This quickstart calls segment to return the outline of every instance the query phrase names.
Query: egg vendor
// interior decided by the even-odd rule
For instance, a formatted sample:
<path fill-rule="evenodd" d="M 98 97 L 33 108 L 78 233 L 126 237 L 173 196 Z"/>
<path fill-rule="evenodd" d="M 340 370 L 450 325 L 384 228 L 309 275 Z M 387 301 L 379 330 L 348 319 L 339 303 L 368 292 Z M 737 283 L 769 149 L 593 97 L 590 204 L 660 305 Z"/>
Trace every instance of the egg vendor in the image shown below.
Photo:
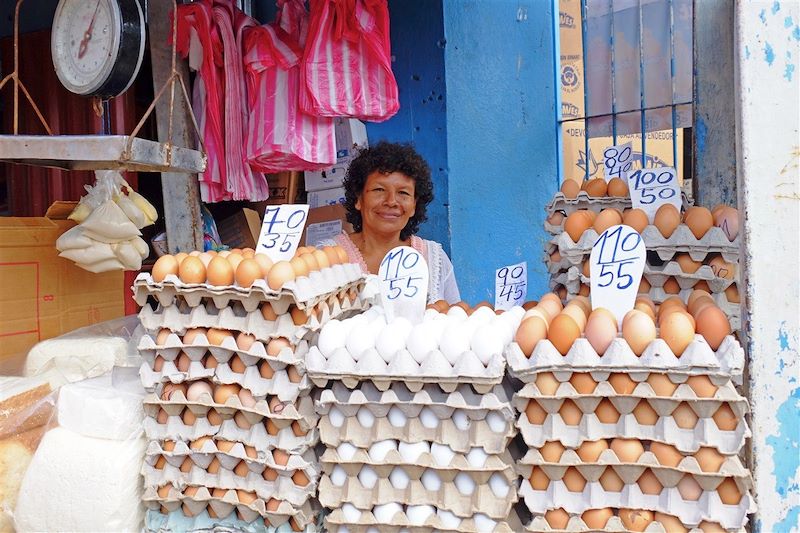
<path fill-rule="evenodd" d="M 439 242 L 420 238 L 416 234 L 420 224 L 427 219 L 427 206 L 433 199 L 433 186 L 429 165 L 410 145 L 382 142 L 374 146 L 361 150 L 351 163 L 344 180 L 347 219 L 355 229 L 352 234 L 341 233 L 333 240 L 347 252 L 350 261 L 359 264 L 365 273 L 377 274 L 382 260 L 389 251 L 398 246 L 411 246 L 426 258 L 429 270 L 428 303 L 444 300 L 451 304 L 461 301 L 452 263 Z"/>

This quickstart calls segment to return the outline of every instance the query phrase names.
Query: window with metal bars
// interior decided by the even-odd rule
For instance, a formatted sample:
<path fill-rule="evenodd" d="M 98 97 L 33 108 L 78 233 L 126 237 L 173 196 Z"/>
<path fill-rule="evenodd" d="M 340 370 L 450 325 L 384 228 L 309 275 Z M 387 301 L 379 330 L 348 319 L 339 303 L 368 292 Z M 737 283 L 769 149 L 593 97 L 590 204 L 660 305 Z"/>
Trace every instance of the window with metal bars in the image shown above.
<path fill-rule="evenodd" d="M 603 176 L 603 151 L 610 146 L 630 142 L 634 154 L 633 169 L 666 166 L 675 167 L 680 180 L 691 177 L 689 151 L 692 120 L 693 44 L 693 0 L 558 0 L 559 14 L 558 50 L 560 55 L 558 120 L 560 147 L 560 173 L 562 179 L 584 180 Z"/>

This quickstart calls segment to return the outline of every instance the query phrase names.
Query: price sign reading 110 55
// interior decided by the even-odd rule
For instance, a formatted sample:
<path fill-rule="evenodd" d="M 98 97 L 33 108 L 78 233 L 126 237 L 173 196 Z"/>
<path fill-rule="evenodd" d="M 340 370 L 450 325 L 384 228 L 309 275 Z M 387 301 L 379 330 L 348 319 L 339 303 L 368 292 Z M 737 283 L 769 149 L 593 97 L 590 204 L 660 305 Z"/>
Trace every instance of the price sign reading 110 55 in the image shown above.
<path fill-rule="evenodd" d="M 606 183 L 614 178 L 625 179 L 625 174 L 631 170 L 633 162 L 632 142 L 609 147 L 603 152 L 604 172 L 604 176 Z"/>
<path fill-rule="evenodd" d="M 633 308 L 644 268 L 646 251 L 641 235 L 634 229 L 625 225 L 616 225 L 609 228 L 599 236 L 592 249 L 590 257 L 591 308 L 606 308 L 614 314 L 620 327 L 624 315 Z"/>
<path fill-rule="evenodd" d="M 680 212 L 682 204 L 680 190 L 675 171 L 672 167 L 656 167 L 658 168 L 640 169 L 628 175 L 628 183 L 633 207 L 644 210 L 652 224 L 657 209 L 666 203 L 672 203 Z"/>
<path fill-rule="evenodd" d="M 302 204 L 286 204 L 277 206 L 270 206 L 266 209 L 256 250 L 260 253 L 265 253 L 272 261 L 289 260 L 294 256 L 305 225 L 309 206 Z"/>
<path fill-rule="evenodd" d="M 391 320 L 398 316 L 406 318 L 413 323 L 418 323 L 422 320 L 427 300 L 429 273 L 427 263 L 422 255 L 416 250 L 407 246 L 401 246 L 392 249 L 384 257 L 380 265 L 378 275 L 380 281 L 383 304 L 387 319 Z"/>
<path fill-rule="evenodd" d="M 504 267 L 496 270 L 495 309 L 499 309 L 506 310 L 518 305 L 520 306 L 525 302 L 527 295 L 527 262 L 522 262 L 517 264 Z"/>

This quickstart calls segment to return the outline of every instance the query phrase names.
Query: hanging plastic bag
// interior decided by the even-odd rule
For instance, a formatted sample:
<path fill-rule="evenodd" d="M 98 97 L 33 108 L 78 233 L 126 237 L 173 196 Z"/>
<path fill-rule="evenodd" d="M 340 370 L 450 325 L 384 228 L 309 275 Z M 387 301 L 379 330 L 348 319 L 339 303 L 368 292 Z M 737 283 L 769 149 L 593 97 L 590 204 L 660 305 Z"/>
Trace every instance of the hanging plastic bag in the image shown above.
<path fill-rule="evenodd" d="M 391 67 L 391 60 L 388 5 L 386 0 L 311 0 L 311 19 L 308 38 L 303 59 L 302 82 L 305 90 L 301 92 L 301 106 L 306 112 L 327 117 L 345 116 L 370 121 L 381 122 L 393 116 L 399 110 L 398 89 Z"/>

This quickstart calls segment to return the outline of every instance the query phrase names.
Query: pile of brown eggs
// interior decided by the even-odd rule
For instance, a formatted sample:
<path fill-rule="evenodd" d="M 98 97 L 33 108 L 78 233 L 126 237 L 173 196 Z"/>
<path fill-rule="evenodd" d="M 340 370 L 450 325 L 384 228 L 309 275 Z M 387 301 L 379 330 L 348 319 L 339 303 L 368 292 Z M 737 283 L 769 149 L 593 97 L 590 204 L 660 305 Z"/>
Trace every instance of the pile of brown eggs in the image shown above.
<path fill-rule="evenodd" d="M 625 198 L 629 197 L 629 188 L 625 180 L 618 178 L 613 178 L 607 182 L 602 178 L 593 178 L 595 179 L 585 180 L 579 184 L 577 180 L 568 179 L 563 181 L 560 191 L 566 199 L 575 199 L 582 190 L 591 198 L 610 197 Z"/>

